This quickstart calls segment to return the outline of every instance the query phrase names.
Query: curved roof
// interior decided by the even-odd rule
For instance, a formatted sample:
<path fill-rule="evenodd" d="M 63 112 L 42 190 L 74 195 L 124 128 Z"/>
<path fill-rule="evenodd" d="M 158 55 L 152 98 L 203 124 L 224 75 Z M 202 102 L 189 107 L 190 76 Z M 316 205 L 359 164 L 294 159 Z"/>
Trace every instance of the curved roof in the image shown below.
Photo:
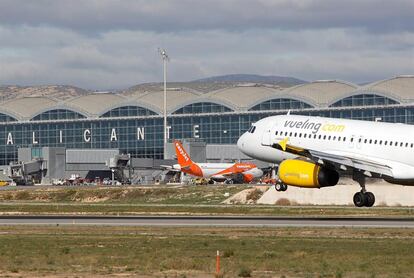
<path fill-rule="evenodd" d="M 377 94 L 403 103 L 414 102 L 414 76 L 399 76 L 365 85 L 360 87 L 354 84 L 335 80 L 317 81 L 285 89 L 257 85 L 251 86 L 234 86 L 205 93 L 183 88 L 170 88 L 167 92 L 167 112 L 171 113 L 184 106 L 195 103 L 204 102 L 209 102 L 223 105 L 235 111 L 245 111 L 258 104 L 273 99 L 285 98 L 302 101 L 314 107 L 327 107 L 331 104 L 346 97 L 361 94 Z M 162 115 L 163 107 L 163 90 L 153 91 L 131 90 L 126 93 L 90 93 L 64 100 L 53 98 L 49 96 L 21 97 L 11 100 L 0 102 L 0 112 L 20 120 L 29 120 L 34 116 L 46 111 L 56 109 L 67 109 L 95 119 L 109 110 L 124 106 L 139 106 L 153 111 Z M 58 87 L 53 87 L 54 94 L 64 94 L 65 90 L 57 93 Z"/>
<path fill-rule="evenodd" d="M 271 97 L 275 95 L 280 91 L 272 88 L 264 87 L 254 86 L 252 87 L 233 87 L 215 91 L 209 93 L 204 97 L 211 99 L 212 102 L 221 103 L 226 106 L 235 110 L 248 110 L 246 109 L 252 105 L 250 104 L 259 100 L 264 99 Z"/>
<path fill-rule="evenodd" d="M 201 93 L 190 92 L 186 91 L 178 90 L 168 90 L 167 93 L 167 113 L 171 113 L 175 111 L 174 109 L 178 106 L 183 103 L 192 102 L 197 102 L 197 100 L 201 94 Z M 151 109 L 155 111 L 155 112 L 162 113 L 163 109 L 163 101 L 164 91 L 159 91 L 155 92 L 149 92 L 145 94 L 139 96 L 134 100 L 143 104 L 143 107 L 147 107 L 151 110 L 150 106 L 155 108 L 157 110 Z"/>
<path fill-rule="evenodd" d="M 332 80 L 321 80 L 305 84 L 296 86 L 285 90 L 285 94 L 296 98 L 304 101 L 310 104 L 312 103 L 316 106 L 325 106 L 333 100 L 337 100 L 339 96 L 349 93 L 356 90 L 358 86 L 354 84 L 342 81 Z"/>
<path fill-rule="evenodd" d="M 26 97 L 24 98 L 20 98 L 11 100 L 0 104 L 0 110 L 20 120 L 26 120 L 31 119 L 35 115 L 42 111 L 49 109 L 54 109 L 59 102 L 58 101 L 48 97 Z"/>
<path fill-rule="evenodd" d="M 92 116 L 90 117 L 95 117 L 100 115 L 102 111 L 106 110 L 121 102 L 125 101 L 125 97 L 117 94 L 109 93 L 96 93 L 71 99 L 65 102 L 66 105 L 75 109 L 82 112 L 82 114 L 86 114 Z"/>
<path fill-rule="evenodd" d="M 414 99 L 414 75 L 401 75 L 403 76 L 398 76 L 388 79 L 369 84 L 363 87 L 363 90 L 375 93 L 375 92 L 379 93 L 384 96 L 389 96 L 392 98 L 400 100 L 402 102 L 406 102 Z"/>

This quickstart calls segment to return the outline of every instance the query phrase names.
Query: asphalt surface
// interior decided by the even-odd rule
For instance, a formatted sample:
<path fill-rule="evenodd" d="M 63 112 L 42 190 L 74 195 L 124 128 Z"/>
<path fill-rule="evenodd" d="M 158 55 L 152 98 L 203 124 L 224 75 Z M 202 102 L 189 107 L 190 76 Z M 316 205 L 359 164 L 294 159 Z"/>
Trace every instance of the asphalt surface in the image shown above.
<path fill-rule="evenodd" d="M 367 227 L 390 228 L 414 228 L 414 219 L 394 218 L 314 218 L 288 217 L 242 217 L 220 216 L 134 216 L 130 217 L 126 216 L 48 216 L 0 216 L 0 225 L 101 225 L 124 226 L 210 226 L 233 227 Z"/>

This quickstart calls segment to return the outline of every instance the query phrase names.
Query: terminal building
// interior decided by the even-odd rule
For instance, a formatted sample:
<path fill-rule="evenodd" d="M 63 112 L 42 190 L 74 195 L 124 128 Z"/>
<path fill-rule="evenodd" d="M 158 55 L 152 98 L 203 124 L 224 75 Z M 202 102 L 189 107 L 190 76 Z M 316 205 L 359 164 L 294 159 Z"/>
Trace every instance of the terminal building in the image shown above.
<path fill-rule="evenodd" d="M 113 156 L 114 152 L 120 155 L 127 155 L 132 159 L 139 159 L 154 166 L 162 163 L 156 161 L 164 159 L 173 159 L 172 152 L 164 149 L 163 142 L 163 89 L 145 91 L 132 89 L 117 93 L 85 93 L 71 97 L 63 93 L 59 94 L 30 97 L 18 97 L 0 102 L 0 165 L 9 165 L 20 161 L 38 158 L 47 160 L 45 154 L 65 152 L 66 160 L 60 163 L 73 164 L 71 169 L 77 170 L 76 164 L 100 164 L 99 169 L 104 169 L 102 158 L 107 156 L 98 155 L 99 150 Z M 184 87 L 170 88 L 167 93 L 168 139 L 189 139 L 207 144 L 205 160 L 215 162 L 234 160 L 247 160 L 248 158 L 239 153 L 235 145 L 239 136 L 247 130 L 251 124 L 266 116 L 283 114 L 290 110 L 294 114 L 414 124 L 414 76 L 399 76 L 364 85 L 358 85 L 347 82 L 334 80 L 320 80 L 288 88 L 281 88 L 258 84 L 243 84 L 211 91 L 199 90 Z M 52 169 L 57 166 L 49 165 L 53 159 L 44 167 Z M 88 156 L 91 162 L 85 161 Z"/>

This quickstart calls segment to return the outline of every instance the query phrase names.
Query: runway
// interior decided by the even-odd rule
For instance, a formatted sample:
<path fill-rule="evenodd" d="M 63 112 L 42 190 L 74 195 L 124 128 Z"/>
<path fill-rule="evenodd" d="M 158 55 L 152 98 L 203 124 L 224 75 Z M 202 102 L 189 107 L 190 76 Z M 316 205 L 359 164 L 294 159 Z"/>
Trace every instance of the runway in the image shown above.
<path fill-rule="evenodd" d="M 345 218 L 337 217 L 333 218 L 309 217 L 304 218 L 300 217 L 254 217 L 250 216 L 246 217 L 238 216 L 234 217 L 230 216 L 101 216 L 5 216 L 0 216 L 0 225 L 100 225 L 123 226 L 190 226 L 209 227 L 213 226 L 228 227 L 362 227 L 393 228 L 414 228 L 414 219 L 396 218 Z"/>

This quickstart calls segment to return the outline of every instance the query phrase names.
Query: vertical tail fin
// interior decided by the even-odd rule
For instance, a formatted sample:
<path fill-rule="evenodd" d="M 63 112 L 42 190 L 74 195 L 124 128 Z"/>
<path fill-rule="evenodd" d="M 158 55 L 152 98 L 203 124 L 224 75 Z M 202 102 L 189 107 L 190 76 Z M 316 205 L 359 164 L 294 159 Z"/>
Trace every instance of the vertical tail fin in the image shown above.
<path fill-rule="evenodd" d="M 176 141 L 174 142 L 176 154 L 179 165 L 180 163 L 181 168 L 185 168 L 190 166 L 194 163 L 193 162 L 188 154 L 185 150 L 180 141 Z"/>

